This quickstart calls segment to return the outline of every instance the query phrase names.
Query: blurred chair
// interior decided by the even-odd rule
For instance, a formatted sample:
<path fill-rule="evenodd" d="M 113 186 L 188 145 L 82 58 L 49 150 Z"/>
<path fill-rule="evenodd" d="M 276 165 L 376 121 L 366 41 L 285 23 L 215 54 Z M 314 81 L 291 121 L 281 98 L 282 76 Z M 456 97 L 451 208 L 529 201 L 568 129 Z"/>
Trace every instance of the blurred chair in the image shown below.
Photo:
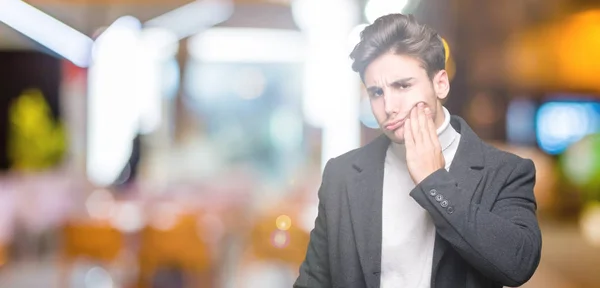
<path fill-rule="evenodd" d="M 63 244 L 61 258 L 61 271 L 60 275 L 61 287 L 68 287 L 68 277 L 70 274 L 73 263 L 79 259 L 86 259 L 104 265 L 108 266 L 116 262 L 124 249 L 125 243 L 124 235 L 118 230 L 110 225 L 108 221 L 94 221 L 90 220 L 83 222 L 68 222 L 63 228 L 62 232 Z"/>
<path fill-rule="evenodd" d="M 176 279 L 167 286 L 176 288 L 172 285 L 186 285 L 183 287 L 214 287 L 215 276 L 214 269 L 209 247 L 200 236 L 199 231 L 202 231 L 201 223 L 197 222 L 198 215 L 194 213 L 179 214 L 170 227 L 161 227 L 162 229 L 149 225 L 144 228 L 141 234 L 139 256 L 139 265 L 140 269 L 138 287 L 162 287 L 160 283 L 164 282 L 163 278 Z"/>
<path fill-rule="evenodd" d="M 6 264 L 9 259 L 8 254 L 8 248 L 7 244 L 3 243 L 0 242 L 0 270 Z"/>
<path fill-rule="evenodd" d="M 283 262 L 290 265 L 299 267 L 304 259 L 309 240 L 309 233 L 303 230 L 296 225 L 291 225 L 287 230 L 279 229 L 276 224 L 278 218 L 288 216 L 282 213 L 278 213 L 266 217 L 258 222 L 253 228 L 251 234 L 251 251 L 255 258 L 261 260 L 274 260 Z M 294 219 L 293 215 L 289 218 Z M 285 226 L 290 224 L 281 224 Z"/>
<path fill-rule="evenodd" d="M 116 260 L 124 245 L 124 237 L 120 231 L 110 225 L 110 223 L 98 222 L 89 222 L 87 223 L 69 223 L 63 228 L 64 244 L 64 255 L 67 260 L 74 260 L 74 258 L 84 257 L 106 262 Z"/>
<path fill-rule="evenodd" d="M 285 202 L 291 204 L 284 204 L 258 218 L 250 232 L 250 237 L 245 248 L 241 263 L 242 275 L 236 278 L 241 279 L 255 279 L 258 283 L 251 280 L 243 280 L 243 283 L 238 281 L 237 287 L 289 287 L 293 281 L 301 264 L 304 259 L 309 240 L 309 231 L 304 230 L 298 225 L 302 203 Z M 253 275 L 257 273 L 262 275 Z M 272 279 L 267 281 L 264 279 Z"/>

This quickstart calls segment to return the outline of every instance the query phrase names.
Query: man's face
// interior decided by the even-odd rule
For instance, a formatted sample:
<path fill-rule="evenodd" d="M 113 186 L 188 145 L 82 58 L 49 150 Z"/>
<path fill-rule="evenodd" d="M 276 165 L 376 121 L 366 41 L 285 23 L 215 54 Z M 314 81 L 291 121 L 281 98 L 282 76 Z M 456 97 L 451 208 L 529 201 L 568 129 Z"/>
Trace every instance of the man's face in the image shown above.
<path fill-rule="evenodd" d="M 374 60 L 366 69 L 364 75 L 364 80 L 370 99 L 372 111 L 382 131 L 395 143 L 404 143 L 404 121 L 410 114 L 411 109 L 422 101 L 431 110 L 437 128 L 445 121 L 440 100 L 444 99 L 447 95 L 449 90 L 448 76 L 444 70 L 437 73 L 432 80 L 428 76 L 426 71 L 418 60 L 410 56 L 387 53 Z"/>

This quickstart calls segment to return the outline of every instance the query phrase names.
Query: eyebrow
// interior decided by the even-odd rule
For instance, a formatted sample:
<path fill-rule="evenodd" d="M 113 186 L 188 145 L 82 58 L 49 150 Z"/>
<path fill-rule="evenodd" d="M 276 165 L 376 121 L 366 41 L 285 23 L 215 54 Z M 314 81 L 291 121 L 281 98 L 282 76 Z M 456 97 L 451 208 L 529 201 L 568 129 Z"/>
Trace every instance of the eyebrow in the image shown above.
<path fill-rule="evenodd" d="M 408 78 L 403 78 L 396 80 L 391 83 L 391 86 L 405 84 L 415 79 L 413 78 L 415 77 L 406 77 Z M 369 93 L 373 93 L 377 90 L 382 88 L 378 86 L 371 86 L 367 88 L 367 90 Z"/>

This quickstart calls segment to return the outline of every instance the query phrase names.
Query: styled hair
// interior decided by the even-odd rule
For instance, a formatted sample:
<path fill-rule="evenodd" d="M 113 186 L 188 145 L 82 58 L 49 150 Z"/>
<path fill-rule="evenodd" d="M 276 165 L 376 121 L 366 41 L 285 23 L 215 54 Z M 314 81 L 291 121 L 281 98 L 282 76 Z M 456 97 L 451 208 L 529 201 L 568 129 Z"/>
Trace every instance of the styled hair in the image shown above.
<path fill-rule="evenodd" d="M 432 80 L 436 73 L 445 69 L 445 49 L 441 38 L 436 31 L 423 24 L 418 23 L 413 15 L 393 14 L 389 14 L 379 18 L 372 24 L 366 27 L 360 34 L 360 41 L 351 52 L 350 57 L 353 61 L 352 68 L 355 72 L 359 73 L 364 82 L 364 73 L 369 64 L 373 62 L 378 57 L 389 52 L 399 55 L 405 55 L 413 57 L 420 61 L 427 73 Z"/>

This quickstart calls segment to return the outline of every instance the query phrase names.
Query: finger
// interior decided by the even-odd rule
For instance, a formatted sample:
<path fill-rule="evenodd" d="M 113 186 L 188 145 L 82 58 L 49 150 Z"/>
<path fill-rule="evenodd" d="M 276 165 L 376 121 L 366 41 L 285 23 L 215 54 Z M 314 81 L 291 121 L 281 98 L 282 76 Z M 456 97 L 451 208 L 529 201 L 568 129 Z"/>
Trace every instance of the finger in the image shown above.
<path fill-rule="evenodd" d="M 412 150 L 414 146 L 414 138 L 412 132 L 410 117 L 405 120 L 404 127 L 404 140 L 407 152 Z"/>
<path fill-rule="evenodd" d="M 421 141 L 423 141 L 424 145 L 429 146 L 430 146 L 431 142 L 427 120 L 427 117 L 424 110 L 425 108 L 423 103 L 419 103 L 418 105 L 417 114 L 419 125 L 419 130 L 421 133 Z"/>
<path fill-rule="evenodd" d="M 422 141 L 420 128 L 419 130 L 419 124 L 417 112 L 417 108 L 416 106 L 411 109 L 410 120 L 411 133 L 416 146 L 417 145 Z"/>
<path fill-rule="evenodd" d="M 439 149 L 440 148 L 440 144 L 439 139 L 437 133 L 437 129 L 433 120 L 433 113 L 432 115 L 431 110 L 428 106 L 425 110 L 427 125 L 427 130 L 433 146 Z"/>

